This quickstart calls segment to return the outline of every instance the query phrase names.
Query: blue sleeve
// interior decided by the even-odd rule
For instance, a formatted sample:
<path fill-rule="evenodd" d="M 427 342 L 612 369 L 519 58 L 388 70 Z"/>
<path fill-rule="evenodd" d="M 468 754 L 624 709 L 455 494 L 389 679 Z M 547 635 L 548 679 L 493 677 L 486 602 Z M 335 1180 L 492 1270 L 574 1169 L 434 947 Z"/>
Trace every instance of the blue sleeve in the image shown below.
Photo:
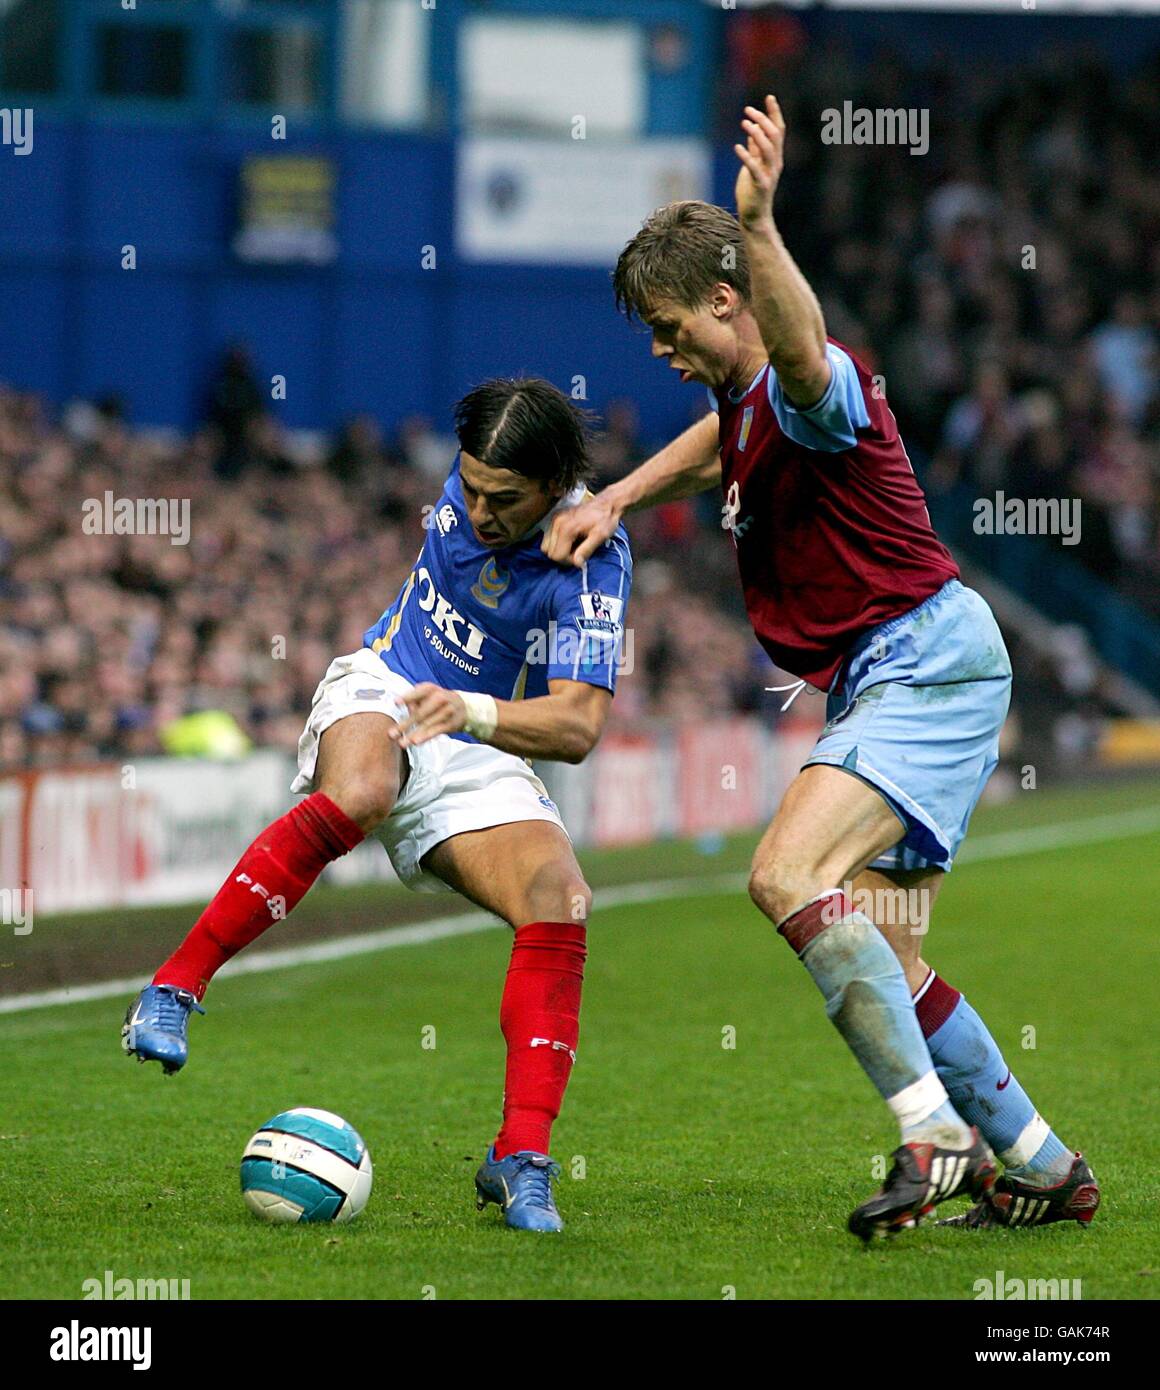
<path fill-rule="evenodd" d="M 833 344 L 827 344 L 826 355 L 832 369 L 831 380 L 823 396 L 811 407 L 803 409 L 793 406 L 785 397 L 775 372 L 771 369 L 767 377 L 769 400 L 781 428 L 786 435 L 802 446 L 824 452 L 840 452 L 856 445 L 856 429 L 869 425 L 869 417 L 856 369 L 848 354 Z"/>
<path fill-rule="evenodd" d="M 554 590 L 553 605 L 554 640 L 549 644 L 548 680 L 567 679 L 614 690 L 621 661 L 625 613 L 632 581 L 632 559 L 623 527 L 590 558 L 584 567 L 565 570 Z"/>

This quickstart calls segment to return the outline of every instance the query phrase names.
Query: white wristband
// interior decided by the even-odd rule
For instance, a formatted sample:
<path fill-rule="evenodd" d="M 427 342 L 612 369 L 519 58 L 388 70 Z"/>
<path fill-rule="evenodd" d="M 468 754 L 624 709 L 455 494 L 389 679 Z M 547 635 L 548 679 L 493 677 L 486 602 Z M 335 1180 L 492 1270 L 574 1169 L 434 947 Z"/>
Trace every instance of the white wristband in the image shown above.
<path fill-rule="evenodd" d="M 466 707 L 467 717 L 464 731 L 481 741 L 486 742 L 494 734 L 498 721 L 498 712 L 495 698 L 485 693 L 458 691 L 460 697 Z"/>

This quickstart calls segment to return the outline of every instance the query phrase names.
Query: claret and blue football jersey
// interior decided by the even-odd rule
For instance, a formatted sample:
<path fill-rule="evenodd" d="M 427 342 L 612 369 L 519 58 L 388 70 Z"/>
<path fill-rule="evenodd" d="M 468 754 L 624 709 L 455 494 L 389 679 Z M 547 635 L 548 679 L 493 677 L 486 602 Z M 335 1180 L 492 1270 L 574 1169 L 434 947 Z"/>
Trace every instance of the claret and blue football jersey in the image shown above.
<path fill-rule="evenodd" d="M 500 549 L 484 546 L 473 533 L 462 492 L 457 458 L 438 503 L 429 518 L 427 540 L 396 601 L 364 635 L 364 645 L 377 653 L 390 669 L 414 683 L 432 682 L 444 688 L 480 692 L 508 700 L 546 695 L 550 679 L 570 679 L 615 690 L 624 615 L 631 585 L 632 563 L 627 536 L 622 526 L 582 567 L 554 564 L 540 550 L 543 523 L 522 541 Z M 558 506 L 575 505 L 586 493 L 581 485 Z"/>
<path fill-rule="evenodd" d="M 733 534 L 748 613 L 757 638 L 776 665 L 828 691 L 853 643 L 866 631 L 916 607 L 959 573 L 956 563 L 932 529 L 925 501 L 878 380 L 852 352 L 830 337 L 826 351 L 833 372 L 829 386 L 815 406 L 799 410 L 789 402 L 771 365 L 767 363 L 744 391 L 710 392 L 718 412 L 725 524 Z"/>

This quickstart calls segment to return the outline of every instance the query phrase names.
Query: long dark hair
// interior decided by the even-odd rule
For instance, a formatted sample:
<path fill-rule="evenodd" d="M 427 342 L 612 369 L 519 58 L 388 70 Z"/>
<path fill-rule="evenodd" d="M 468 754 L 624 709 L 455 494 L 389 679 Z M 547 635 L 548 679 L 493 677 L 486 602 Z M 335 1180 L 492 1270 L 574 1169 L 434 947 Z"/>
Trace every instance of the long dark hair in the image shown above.
<path fill-rule="evenodd" d="M 456 432 L 461 449 L 485 465 L 514 472 L 567 491 L 592 473 L 588 454 L 591 414 L 585 411 L 545 379 L 529 378 L 493 378 L 473 388 L 455 407 Z"/>

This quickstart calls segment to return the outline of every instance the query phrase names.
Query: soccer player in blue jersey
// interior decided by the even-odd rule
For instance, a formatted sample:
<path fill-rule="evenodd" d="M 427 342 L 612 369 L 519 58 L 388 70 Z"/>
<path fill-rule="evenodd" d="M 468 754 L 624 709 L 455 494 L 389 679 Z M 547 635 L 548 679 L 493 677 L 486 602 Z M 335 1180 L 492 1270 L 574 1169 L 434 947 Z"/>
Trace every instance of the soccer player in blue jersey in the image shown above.
<path fill-rule="evenodd" d="M 824 997 L 827 1014 L 898 1121 L 902 1139 L 883 1187 L 852 1212 L 849 1229 L 866 1239 L 915 1225 L 943 1200 L 969 1193 L 977 1202 L 951 1223 L 980 1226 L 1092 1220 L 1100 1188 L 1083 1157 L 1063 1144 L 1032 1104 L 979 1015 L 923 959 L 929 913 L 996 760 L 1012 675 L 1001 634 L 985 601 L 961 584 L 955 561 L 936 536 L 879 379 L 826 331 L 819 303 L 781 240 L 771 208 L 782 165 L 784 122 L 774 97 L 746 109 L 736 189 L 739 219 L 700 201 L 674 204 L 655 212 L 621 254 L 614 280 L 619 305 L 652 328 L 654 358 L 710 390 L 715 411 L 633 472 L 581 507 L 553 519 L 543 545 L 551 558 L 584 563 L 631 509 L 721 486 L 749 614 L 756 636 L 776 664 L 827 695 L 827 725 L 754 853 L 751 898 L 794 949 Z M 993 1148 L 1006 1166 L 996 1182 Z M 874 902 L 875 921 L 860 909 Z"/>
<path fill-rule="evenodd" d="M 540 549 L 544 525 L 586 497 L 587 450 L 584 414 L 547 381 L 528 379 L 486 381 L 460 401 L 455 412 L 460 451 L 429 521 L 427 539 L 397 599 L 365 635 L 362 649 L 334 660 L 319 686 L 299 747 L 299 773 L 291 788 L 306 798 L 256 838 L 180 947 L 131 1005 L 122 1031 L 125 1051 L 175 1072 L 187 1061 L 187 1022 L 219 967 L 297 905 L 325 866 L 373 834 L 383 843 L 402 882 L 419 891 L 454 890 L 510 923 L 516 933 L 499 1015 L 507 1051 L 502 1127 L 475 1179 L 479 1204 L 498 1203 L 509 1226 L 546 1232 L 563 1228 L 551 1191 L 550 1135 L 576 1055 L 590 894 L 557 809 L 527 759 L 582 761 L 599 739 L 612 701 L 632 567 L 626 534 L 616 527 L 582 567 L 555 564 Z"/>

